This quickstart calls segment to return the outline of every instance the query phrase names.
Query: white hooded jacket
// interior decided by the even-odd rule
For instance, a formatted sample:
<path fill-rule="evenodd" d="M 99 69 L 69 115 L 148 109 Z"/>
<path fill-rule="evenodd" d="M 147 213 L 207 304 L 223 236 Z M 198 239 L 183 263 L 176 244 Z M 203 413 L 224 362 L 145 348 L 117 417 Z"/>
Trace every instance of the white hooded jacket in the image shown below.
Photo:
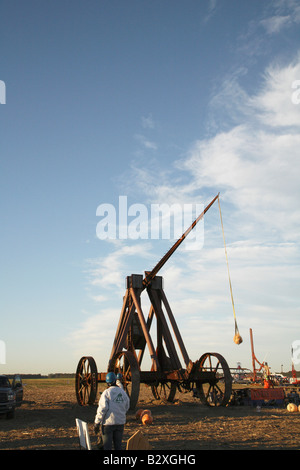
<path fill-rule="evenodd" d="M 95 424 L 102 423 L 102 425 L 112 425 L 119 424 L 123 425 L 126 421 L 126 414 L 128 410 L 130 405 L 130 401 L 128 396 L 126 392 L 121 388 L 117 386 L 111 386 L 103 392 L 99 400 L 98 407 L 95 419 Z"/>

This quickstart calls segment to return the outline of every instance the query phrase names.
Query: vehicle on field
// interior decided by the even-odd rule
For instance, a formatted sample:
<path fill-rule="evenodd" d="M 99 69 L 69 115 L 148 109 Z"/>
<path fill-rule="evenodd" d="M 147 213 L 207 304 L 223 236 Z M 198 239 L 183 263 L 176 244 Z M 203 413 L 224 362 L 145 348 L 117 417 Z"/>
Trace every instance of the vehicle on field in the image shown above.
<path fill-rule="evenodd" d="M 23 399 L 23 389 L 22 380 L 20 375 L 15 375 L 11 383 L 9 379 L 6 375 L 0 375 L 0 414 L 6 414 L 7 419 L 14 418 L 16 406 L 17 407 L 21 406 Z"/>

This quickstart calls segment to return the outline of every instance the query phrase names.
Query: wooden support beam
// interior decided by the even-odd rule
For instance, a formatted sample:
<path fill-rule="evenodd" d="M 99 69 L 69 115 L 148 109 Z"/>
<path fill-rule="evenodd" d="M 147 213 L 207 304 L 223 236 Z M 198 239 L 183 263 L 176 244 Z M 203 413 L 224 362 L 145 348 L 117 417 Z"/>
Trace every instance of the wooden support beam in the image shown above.
<path fill-rule="evenodd" d="M 184 360 L 184 361 L 187 367 L 190 362 L 190 360 L 186 349 L 179 330 L 176 322 L 169 304 L 165 294 L 163 290 L 162 289 L 158 291 L 166 310 L 176 338 L 178 344 Z"/>
<path fill-rule="evenodd" d="M 113 343 L 112 352 L 111 350 L 110 360 L 109 358 L 110 362 L 114 355 L 117 350 L 117 346 L 119 343 L 120 336 L 122 331 L 124 327 L 125 317 L 127 305 L 128 295 L 129 293 L 127 288 L 123 299 L 123 303 L 120 315 L 118 324 Z"/>
<path fill-rule="evenodd" d="M 178 369 L 182 368 L 173 340 L 161 306 L 160 300 L 158 296 L 158 290 L 149 288 L 148 293 L 150 300 L 154 308 L 154 310 L 158 319 L 161 323 L 161 332 L 165 342 L 171 362 L 172 368 L 174 369 Z"/>
<path fill-rule="evenodd" d="M 159 368 L 159 364 L 157 358 L 157 357 L 153 343 L 147 326 L 144 317 L 140 304 L 140 298 L 139 300 L 140 292 L 139 292 L 137 296 L 135 290 L 136 289 L 130 288 L 130 293 L 134 303 L 143 332 L 144 335 L 148 346 L 151 359 L 154 370 L 158 370 Z"/>
<path fill-rule="evenodd" d="M 148 331 L 150 331 L 151 325 L 152 325 L 152 321 L 154 316 L 154 310 L 152 304 L 151 304 L 147 320 L 146 324 L 147 326 Z M 141 366 L 141 365 L 145 350 L 145 347 L 139 351 L 138 357 L 138 361 L 140 368 Z"/>

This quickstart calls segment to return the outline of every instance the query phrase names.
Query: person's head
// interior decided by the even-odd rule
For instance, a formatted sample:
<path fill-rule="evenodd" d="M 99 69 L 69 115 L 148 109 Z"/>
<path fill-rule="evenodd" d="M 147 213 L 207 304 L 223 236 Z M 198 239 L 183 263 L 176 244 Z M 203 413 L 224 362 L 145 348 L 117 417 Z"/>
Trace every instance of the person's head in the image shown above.
<path fill-rule="evenodd" d="M 108 372 L 106 376 L 106 382 L 108 386 L 115 385 L 117 379 L 115 373 L 113 372 Z"/>

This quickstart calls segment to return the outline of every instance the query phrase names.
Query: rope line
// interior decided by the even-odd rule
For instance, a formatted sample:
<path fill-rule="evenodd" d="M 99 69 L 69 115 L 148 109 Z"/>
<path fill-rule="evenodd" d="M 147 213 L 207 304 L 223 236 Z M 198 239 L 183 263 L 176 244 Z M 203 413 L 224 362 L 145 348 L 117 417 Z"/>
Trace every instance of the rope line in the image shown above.
<path fill-rule="evenodd" d="M 218 201 L 222 231 L 224 244 L 227 267 L 229 282 L 230 291 L 231 295 L 232 306 L 233 310 L 235 327 L 235 339 L 234 339 L 237 344 L 241 344 L 242 340 L 241 336 L 240 336 L 237 324 L 235 308 L 234 302 L 233 295 L 231 280 L 230 276 L 228 258 L 226 245 L 225 238 L 223 222 L 222 217 L 220 202 L 219 198 L 218 196 Z"/>

